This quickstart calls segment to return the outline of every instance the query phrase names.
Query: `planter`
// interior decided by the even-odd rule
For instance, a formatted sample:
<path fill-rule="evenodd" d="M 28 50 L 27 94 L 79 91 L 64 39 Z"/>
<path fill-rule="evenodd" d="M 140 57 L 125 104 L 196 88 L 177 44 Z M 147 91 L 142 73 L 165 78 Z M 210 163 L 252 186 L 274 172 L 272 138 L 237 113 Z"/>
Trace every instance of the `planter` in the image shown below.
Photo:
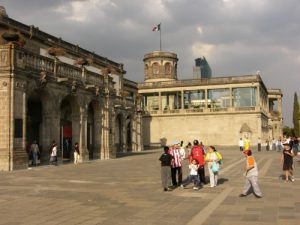
<path fill-rule="evenodd" d="M 16 33 L 9 32 L 5 32 L 1 35 L 3 39 L 9 42 L 15 42 L 19 41 L 20 37 L 20 35 Z"/>
<path fill-rule="evenodd" d="M 48 49 L 48 54 L 52 56 L 61 56 L 65 55 L 65 50 L 62 48 L 58 48 L 52 47 Z"/>

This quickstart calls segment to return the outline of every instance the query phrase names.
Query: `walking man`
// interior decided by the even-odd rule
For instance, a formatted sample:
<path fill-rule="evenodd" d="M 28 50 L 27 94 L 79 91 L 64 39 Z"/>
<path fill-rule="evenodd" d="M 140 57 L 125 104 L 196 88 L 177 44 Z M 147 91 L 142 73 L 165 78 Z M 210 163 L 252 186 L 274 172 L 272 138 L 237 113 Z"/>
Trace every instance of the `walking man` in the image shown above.
<path fill-rule="evenodd" d="M 258 182 L 258 170 L 256 162 L 252 154 L 251 150 L 246 150 L 244 152 L 246 159 L 246 171 L 245 176 L 246 174 L 246 180 L 244 188 L 241 194 L 240 193 L 240 197 L 244 197 L 248 195 L 249 193 L 250 188 L 252 187 L 254 193 L 257 198 L 262 198 L 262 193 L 259 187 Z"/>

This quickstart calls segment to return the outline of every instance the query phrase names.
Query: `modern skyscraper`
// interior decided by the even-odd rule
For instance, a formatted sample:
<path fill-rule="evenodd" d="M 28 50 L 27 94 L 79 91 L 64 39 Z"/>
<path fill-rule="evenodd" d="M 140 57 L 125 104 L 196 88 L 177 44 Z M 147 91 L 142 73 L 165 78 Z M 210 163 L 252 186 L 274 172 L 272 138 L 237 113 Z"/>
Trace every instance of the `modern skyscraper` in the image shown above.
<path fill-rule="evenodd" d="M 212 76 L 212 72 L 210 67 L 205 57 L 201 58 L 199 58 L 195 59 L 195 66 L 193 68 L 193 77 L 194 79 L 205 78 L 211 78 Z"/>

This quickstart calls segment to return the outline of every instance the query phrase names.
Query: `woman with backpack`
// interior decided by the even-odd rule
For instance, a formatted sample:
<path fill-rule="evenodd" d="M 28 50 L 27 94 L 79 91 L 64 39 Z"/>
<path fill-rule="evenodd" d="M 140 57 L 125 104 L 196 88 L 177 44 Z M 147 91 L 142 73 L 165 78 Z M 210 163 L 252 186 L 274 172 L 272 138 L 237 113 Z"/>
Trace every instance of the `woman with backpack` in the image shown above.
<path fill-rule="evenodd" d="M 218 152 L 217 151 L 214 146 L 210 146 L 209 148 L 209 152 L 206 154 L 205 161 L 206 161 L 208 165 L 208 169 L 210 176 L 210 187 L 215 187 L 217 186 L 219 170 L 220 169 L 220 165 L 222 158 L 221 154 Z"/>

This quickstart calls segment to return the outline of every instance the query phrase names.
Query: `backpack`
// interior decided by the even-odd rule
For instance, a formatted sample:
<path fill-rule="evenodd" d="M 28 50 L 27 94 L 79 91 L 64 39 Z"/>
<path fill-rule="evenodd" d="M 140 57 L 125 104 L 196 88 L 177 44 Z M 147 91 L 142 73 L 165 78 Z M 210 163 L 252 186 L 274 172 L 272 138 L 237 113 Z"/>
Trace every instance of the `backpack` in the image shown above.
<path fill-rule="evenodd" d="M 217 151 L 215 152 L 216 154 L 219 159 L 219 164 L 222 165 L 223 163 L 223 159 L 222 155 L 218 152 Z"/>

